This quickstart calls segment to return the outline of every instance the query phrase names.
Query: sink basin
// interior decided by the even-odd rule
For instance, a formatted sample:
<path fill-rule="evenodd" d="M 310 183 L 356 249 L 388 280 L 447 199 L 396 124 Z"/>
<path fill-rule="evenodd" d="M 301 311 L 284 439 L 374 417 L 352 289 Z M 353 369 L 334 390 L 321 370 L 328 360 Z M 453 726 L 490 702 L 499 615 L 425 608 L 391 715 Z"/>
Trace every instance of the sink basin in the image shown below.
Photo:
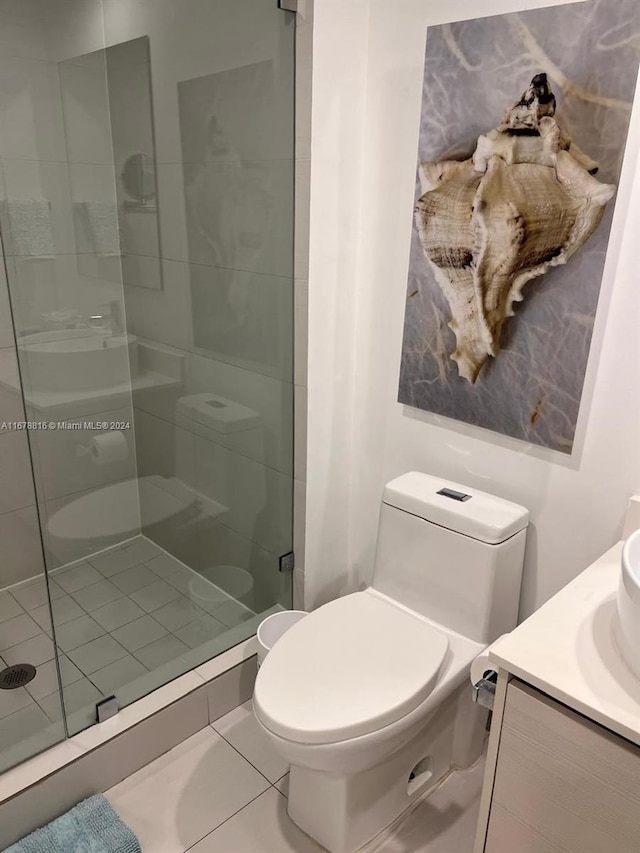
<path fill-rule="evenodd" d="M 619 584 L 617 600 L 618 612 L 618 643 L 623 656 L 631 669 L 640 679 L 640 528 L 626 540 L 622 554 L 622 570 Z"/>
<path fill-rule="evenodd" d="M 126 383 L 136 374 L 136 338 L 128 334 L 112 334 L 110 330 L 88 328 L 45 332 L 23 336 L 18 342 L 21 366 L 24 372 L 24 379 L 27 391 L 63 391 L 74 392 L 93 391 Z"/>

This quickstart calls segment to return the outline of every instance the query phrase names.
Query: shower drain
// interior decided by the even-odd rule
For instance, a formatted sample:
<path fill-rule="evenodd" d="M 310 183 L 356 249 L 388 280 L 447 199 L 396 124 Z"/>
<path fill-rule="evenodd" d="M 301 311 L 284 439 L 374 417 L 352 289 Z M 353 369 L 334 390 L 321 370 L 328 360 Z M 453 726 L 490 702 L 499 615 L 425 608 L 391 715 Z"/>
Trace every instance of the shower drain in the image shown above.
<path fill-rule="evenodd" d="M 36 673 L 36 668 L 30 664 L 18 664 L 6 668 L 0 671 L 0 689 L 9 690 L 16 689 L 25 685 L 32 681 L 35 677 Z"/>

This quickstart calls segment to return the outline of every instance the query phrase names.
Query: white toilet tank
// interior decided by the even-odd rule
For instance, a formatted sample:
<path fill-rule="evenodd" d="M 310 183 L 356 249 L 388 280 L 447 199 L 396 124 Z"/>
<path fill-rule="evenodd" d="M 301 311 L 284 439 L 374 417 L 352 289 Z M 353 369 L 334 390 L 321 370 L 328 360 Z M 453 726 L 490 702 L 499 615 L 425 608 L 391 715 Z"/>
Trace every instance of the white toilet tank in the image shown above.
<path fill-rule="evenodd" d="M 422 473 L 412 471 L 385 485 L 380 516 L 373 582 L 373 588 L 440 624 L 478 642 L 489 644 L 502 634 L 513 629 L 517 622 L 526 533 L 529 517 L 528 509 L 486 493 Z"/>

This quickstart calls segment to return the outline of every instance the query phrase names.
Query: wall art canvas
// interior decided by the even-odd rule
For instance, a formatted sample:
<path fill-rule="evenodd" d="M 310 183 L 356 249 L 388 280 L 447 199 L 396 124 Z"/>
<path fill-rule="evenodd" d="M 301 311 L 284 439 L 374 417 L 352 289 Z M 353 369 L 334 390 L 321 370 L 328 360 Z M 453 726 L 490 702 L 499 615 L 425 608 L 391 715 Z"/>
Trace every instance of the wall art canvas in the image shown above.
<path fill-rule="evenodd" d="M 635 0 L 590 0 L 584 2 L 439 26 L 428 30 L 414 212 L 399 392 L 399 402 L 570 454 L 572 450 L 637 81 L 640 56 L 640 4 Z"/>

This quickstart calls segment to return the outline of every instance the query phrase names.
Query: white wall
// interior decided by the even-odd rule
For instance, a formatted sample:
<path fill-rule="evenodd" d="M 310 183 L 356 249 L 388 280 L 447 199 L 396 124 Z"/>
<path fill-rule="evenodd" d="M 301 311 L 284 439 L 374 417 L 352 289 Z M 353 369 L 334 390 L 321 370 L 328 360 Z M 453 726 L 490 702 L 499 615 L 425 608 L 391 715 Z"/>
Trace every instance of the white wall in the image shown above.
<path fill-rule="evenodd" d="M 314 7 L 309 284 L 308 329 L 308 398 L 305 578 L 305 605 L 313 606 L 336 596 L 345 581 L 349 556 L 349 515 L 351 456 L 351 418 L 353 409 L 355 284 L 359 271 L 359 207 L 364 139 L 365 99 L 367 55 L 368 2 L 316 0 Z"/>
<path fill-rule="evenodd" d="M 531 515 L 520 616 L 527 616 L 619 538 L 627 499 L 640 489 L 640 302 L 635 244 L 640 224 L 639 103 L 636 108 L 618 200 L 574 452 L 567 457 L 474 427 L 401 406 L 396 402 L 409 251 L 426 30 L 429 25 L 479 16 L 477 3 L 459 0 L 445 4 L 411 0 L 348 2 L 337 5 L 320 2 L 316 5 L 312 158 L 310 309 L 308 524 L 306 562 L 306 600 L 309 607 L 324 602 L 347 582 L 370 581 L 381 488 L 386 481 L 409 469 L 423 470 L 494 493 L 529 507 Z M 550 2 L 490 0 L 481 9 L 487 15 L 557 4 Z M 348 16 L 352 16 L 351 42 L 340 49 Z M 332 181 L 341 191 L 331 195 Z M 341 146 L 341 133 L 351 141 Z"/>

